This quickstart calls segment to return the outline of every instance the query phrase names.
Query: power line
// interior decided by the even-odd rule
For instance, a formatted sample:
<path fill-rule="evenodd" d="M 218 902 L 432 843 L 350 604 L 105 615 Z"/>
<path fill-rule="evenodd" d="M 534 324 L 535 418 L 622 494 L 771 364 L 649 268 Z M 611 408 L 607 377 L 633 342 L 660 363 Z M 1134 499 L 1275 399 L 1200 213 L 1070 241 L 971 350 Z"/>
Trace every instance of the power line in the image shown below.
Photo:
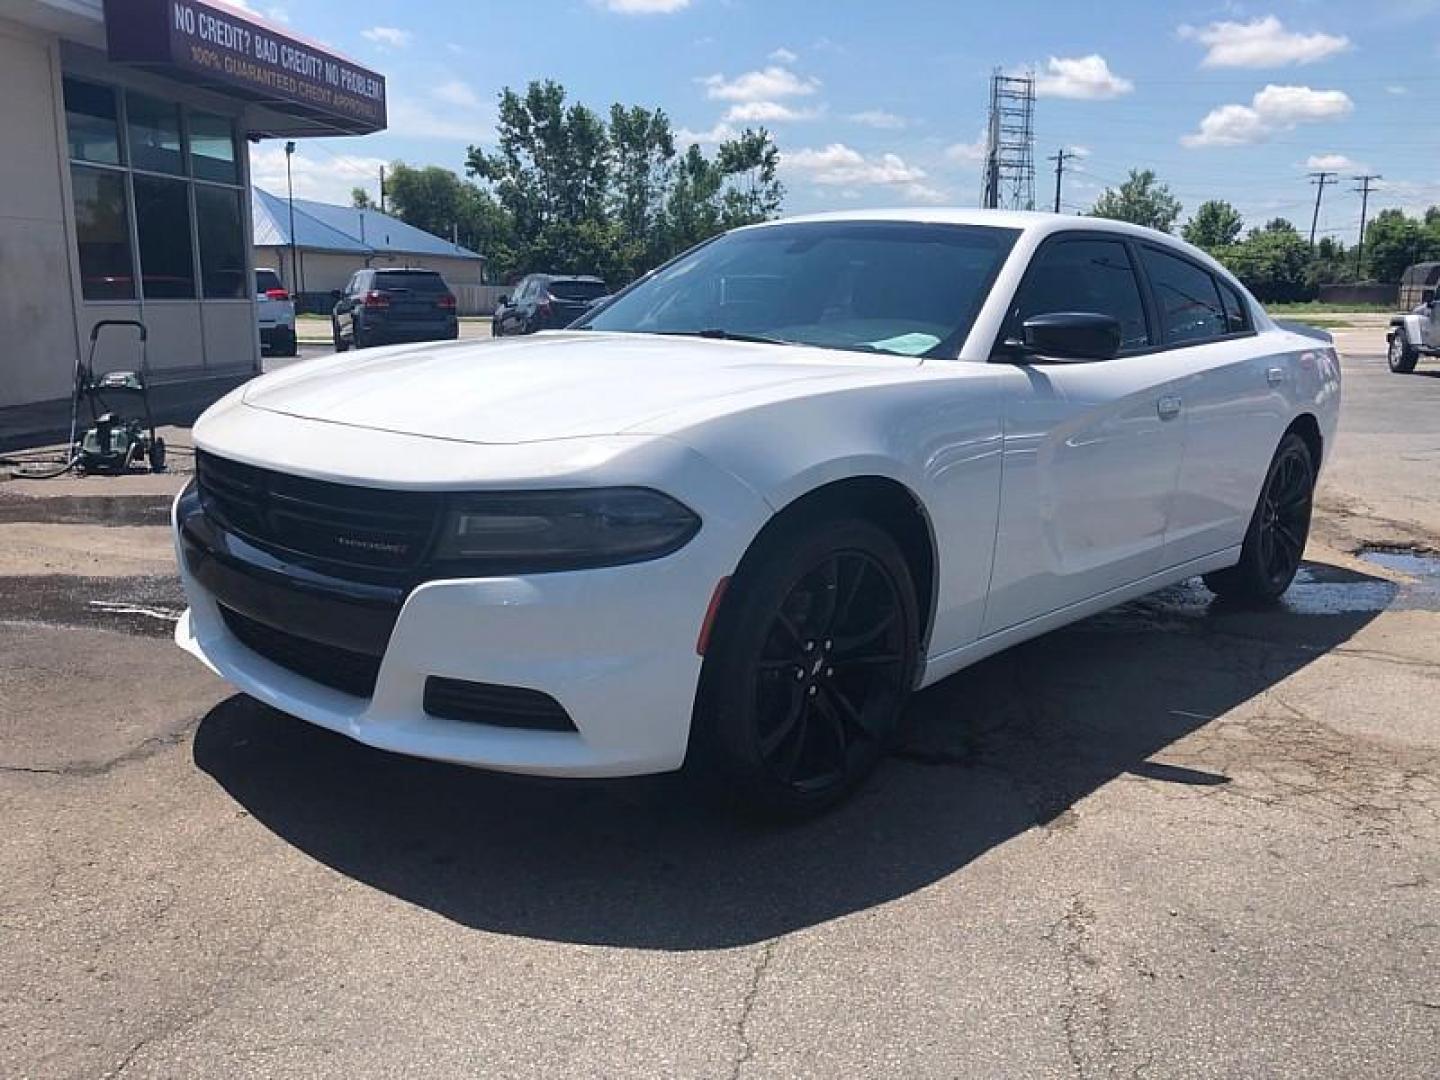
<path fill-rule="evenodd" d="M 1380 174 L 1365 174 L 1351 178 L 1362 186 L 1351 189 L 1362 194 L 1362 203 L 1359 232 L 1356 248 L 1356 272 L 1357 278 L 1362 276 L 1364 241 L 1368 203 L 1368 198 L 1374 181 L 1382 178 Z"/>
<path fill-rule="evenodd" d="M 1316 196 L 1309 241 L 1312 251 L 1315 245 L 1315 238 L 1318 225 L 1322 197 L 1325 185 L 1338 183 L 1338 174 L 1334 172 L 1319 171 L 1308 174 L 1312 185 L 1316 186 Z"/>

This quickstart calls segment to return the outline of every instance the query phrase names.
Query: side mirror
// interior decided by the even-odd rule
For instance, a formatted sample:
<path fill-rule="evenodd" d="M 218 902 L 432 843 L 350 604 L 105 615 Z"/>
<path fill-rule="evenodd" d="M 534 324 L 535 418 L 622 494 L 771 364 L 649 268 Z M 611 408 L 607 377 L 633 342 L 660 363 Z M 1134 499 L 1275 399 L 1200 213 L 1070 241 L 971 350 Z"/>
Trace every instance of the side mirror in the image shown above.
<path fill-rule="evenodd" d="M 509 302 L 509 295 L 503 294 L 498 297 L 497 306 L 506 306 Z"/>
<path fill-rule="evenodd" d="M 1026 319 L 1022 326 L 1022 338 L 1019 342 L 1009 341 L 1007 345 L 1027 354 L 1058 361 L 1081 362 L 1108 360 L 1118 355 L 1121 343 L 1121 325 L 1113 316 L 1095 313 L 1073 312 L 1057 312 L 1036 315 Z"/>
<path fill-rule="evenodd" d="M 344 297 L 342 290 L 336 289 L 332 289 L 330 293 L 331 298 L 336 301 L 342 300 Z"/>

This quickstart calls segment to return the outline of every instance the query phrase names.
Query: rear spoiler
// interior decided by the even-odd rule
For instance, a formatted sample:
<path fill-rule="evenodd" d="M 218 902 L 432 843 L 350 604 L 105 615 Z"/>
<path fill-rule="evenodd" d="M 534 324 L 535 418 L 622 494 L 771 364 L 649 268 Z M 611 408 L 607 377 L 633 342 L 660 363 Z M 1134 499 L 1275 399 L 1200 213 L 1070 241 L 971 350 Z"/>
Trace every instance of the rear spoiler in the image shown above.
<path fill-rule="evenodd" d="M 1333 344 L 1333 335 L 1326 330 L 1302 322 L 1287 320 L 1275 320 L 1275 325 L 1287 331 L 1313 338 L 1328 344 Z"/>

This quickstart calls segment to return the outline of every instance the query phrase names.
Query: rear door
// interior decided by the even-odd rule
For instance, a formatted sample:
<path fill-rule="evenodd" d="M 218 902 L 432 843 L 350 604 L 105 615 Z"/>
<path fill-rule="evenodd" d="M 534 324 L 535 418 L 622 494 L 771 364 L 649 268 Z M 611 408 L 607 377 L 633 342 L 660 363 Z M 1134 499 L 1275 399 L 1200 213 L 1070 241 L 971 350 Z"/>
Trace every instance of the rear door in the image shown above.
<path fill-rule="evenodd" d="M 1177 381 L 1174 393 L 1182 402 L 1185 448 L 1175 504 L 1167 534 L 1165 563 L 1173 567 L 1241 544 L 1271 459 L 1290 416 L 1286 390 L 1294 385 L 1296 358 L 1283 351 L 1267 353 L 1264 335 L 1257 335 L 1248 302 L 1227 280 L 1179 252 L 1148 244 L 1141 246 L 1141 261 L 1158 308 L 1167 360 Z"/>
<path fill-rule="evenodd" d="M 1154 313 L 1141 288 L 1132 243 L 1114 234 L 1077 232 L 1055 235 L 1038 250 L 1013 303 L 1004 335 L 1017 338 L 1024 318 L 1051 312 L 1088 312 L 1112 315 L 1122 324 L 1122 353 L 1111 360 L 1085 363 L 1052 362 L 1040 355 L 1013 362 L 1005 417 L 1001 501 L 993 572 L 982 632 L 994 633 L 1138 581 L 1160 570 L 1167 524 L 1178 475 L 1183 443 L 1167 357 L 1158 350 Z"/>

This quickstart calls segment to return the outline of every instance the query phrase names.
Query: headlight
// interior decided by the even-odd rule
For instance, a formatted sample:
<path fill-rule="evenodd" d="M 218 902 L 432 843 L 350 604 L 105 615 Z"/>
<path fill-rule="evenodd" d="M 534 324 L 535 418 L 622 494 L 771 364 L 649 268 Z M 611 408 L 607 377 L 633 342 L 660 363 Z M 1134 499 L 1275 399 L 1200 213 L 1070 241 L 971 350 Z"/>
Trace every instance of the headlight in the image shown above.
<path fill-rule="evenodd" d="M 692 511 L 668 496 L 644 487 L 511 493 L 479 493 L 458 498 L 448 513 L 436 550 L 435 561 L 444 566 L 480 573 L 522 573 L 610 566 L 658 558 L 678 550 L 695 535 L 701 522 Z"/>

